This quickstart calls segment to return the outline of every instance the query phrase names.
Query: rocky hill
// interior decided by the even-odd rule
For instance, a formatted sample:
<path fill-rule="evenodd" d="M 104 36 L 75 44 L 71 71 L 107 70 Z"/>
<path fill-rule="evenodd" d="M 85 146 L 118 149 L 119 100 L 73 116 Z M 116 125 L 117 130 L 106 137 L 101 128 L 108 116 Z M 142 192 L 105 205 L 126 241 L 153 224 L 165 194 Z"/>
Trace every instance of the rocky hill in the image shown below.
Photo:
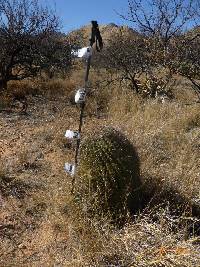
<path fill-rule="evenodd" d="M 137 35 L 138 33 L 131 28 L 127 26 L 120 26 L 113 23 L 109 23 L 111 24 L 103 25 L 99 25 L 99 27 L 104 43 L 106 43 L 112 35 L 113 34 L 118 33 L 122 32 L 121 33 L 129 35 Z M 91 25 L 87 25 L 85 26 L 84 26 L 79 29 L 73 31 L 69 33 L 69 36 L 78 40 L 83 46 L 87 46 L 89 41 L 89 39 L 91 32 Z"/>

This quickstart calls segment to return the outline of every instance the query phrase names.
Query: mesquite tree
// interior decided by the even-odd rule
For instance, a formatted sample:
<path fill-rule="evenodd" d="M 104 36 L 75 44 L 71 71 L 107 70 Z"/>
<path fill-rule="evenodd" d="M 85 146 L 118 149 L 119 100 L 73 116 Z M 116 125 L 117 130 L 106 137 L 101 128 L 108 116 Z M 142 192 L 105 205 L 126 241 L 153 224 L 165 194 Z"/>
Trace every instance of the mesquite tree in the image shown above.
<path fill-rule="evenodd" d="M 40 5 L 38 0 L 0 0 L 0 40 L 1 38 L 0 47 L 0 91 L 1 91 L 7 88 L 7 82 L 11 80 L 21 80 L 28 77 L 34 77 L 42 70 L 50 66 L 58 66 L 61 62 L 63 67 L 63 59 L 61 60 L 55 55 L 61 51 L 66 51 L 64 64 L 70 64 L 70 51 L 69 46 L 63 46 L 59 39 L 54 37 L 59 29 L 59 21 L 54 12 Z"/>
<path fill-rule="evenodd" d="M 194 32 L 194 35 L 190 36 L 191 35 L 181 36 L 175 39 L 172 46 L 171 47 L 171 52 L 174 56 L 172 61 L 171 62 L 170 66 L 173 70 L 173 72 L 177 73 L 182 76 L 190 80 L 197 95 L 200 101 L 200 81 L 199 83 L 200 77 L 200 56 L 199 58 L 200 52 L 200 34 L 195 34 Z"/>
<path fill-rule="evenodd" d="M 149 46 L 147 40 L 133 31 L 128 32 L 128 33 L 119 27 L 117 32 L 112 33 L 105 47 L 100 56 L 96 55 L 93 63 L 96 67 L 105 68 L 107 72 L 111 72 L 115 74 L 115 80 L 126 81 L 130 84 L 132 89 L 137 93 L 140 91 L 138 79 L 142 73 L 146 72 L 154 62 L 150 60 L 149 55 L 150 55 Z"/>
<path fill-rule="evenodd" d="M 42 41 L 42 43 L 40 47 L 40 54 L 41 56 L 39 62 L 40 70 L 43 70 L 48 76 L 48 78 L 53 78 L 56 74 L 60 74 L 64 77 L 68 71 L 69 72 L 70 69 L 72 64 L 72 57 L 71 52 L 73 48 L 76 44 L 76 40 L 74 40 L 74 43 L 71 43 L 68 37 L 61 33 L 57 33 L 55 32 L 50 35 Z"/>

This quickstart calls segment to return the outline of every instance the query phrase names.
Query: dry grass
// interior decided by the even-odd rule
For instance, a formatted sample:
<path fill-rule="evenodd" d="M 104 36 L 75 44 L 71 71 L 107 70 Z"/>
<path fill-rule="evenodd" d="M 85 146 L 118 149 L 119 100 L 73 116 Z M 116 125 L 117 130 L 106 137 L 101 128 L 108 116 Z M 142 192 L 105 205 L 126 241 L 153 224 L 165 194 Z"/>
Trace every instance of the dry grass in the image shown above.
<path fill-rule="evenodd" d="M 70 78 L 62 79 L 56 78 L 58 79 L 46 80 L 40 79 L 30 80 L 26 80 L 19 82 L 16 81 L 14 82 L 11 81 L 8 85 L 8 93 L 14 96 L 17 95 L 43 95 L 43 96 L 52 98 L 53 97 L 57 97 L 61 95 L 66 95 L 72 91 L 74 87 L 74 83 Z"/>
<path fill-rule="evenodd" d="M 46 80 L 39 78 L 34 80 L 12 81 L 9 82 L 7 91 L 0 94 L 0 110 L 20 111 L 21 106 L 21 102 L 26 101 L 29 105 L 27 98 L 37 96 L 41 96 L 47 98 L 51 100 L 56 99 L 60 97 L 65 97 L 68 102 L 70 95 L 74 89 L 76 84 L 73 80 L 69 78 L 63 79 L 58 79 L 60 78 L 50 80 Z"/>
<path fill-rule="evenodd" d="M 138 147 L 141 160 L 141 168 L 144 178 L 151 179 L 150 183 L 162 183 L 164 187 L 168 185 L 176 190 L 187 199 L 192 201 L 193 198 L 199 198 L 199 190 L 200 186 L 199 171 L 200 162 L 199 153 L 200 136 L 199 125 L 200 121 L 199 112 L 199 104 L 189 105 L 184 105 L 178 102 L 174 102 L 163 104 L 159 104 L 154 99 L 147 102 L 143 102 L 130 94 L 118 93 L 111 103 L 110 109 L 111 123 L 116 125 L 121 128 Z"/>
<path fill-rule="evenodd" d="M 94 111 L 95 99 L 103 99 L 104 112 L 108 112 L 107 118 L 86 117 L 83 130 L 85 137 L 99 126 L 109 125 L 123 132 L 137 148 L 141 163 L 141 174 L 145 185 L 149 192 L 154 193 L 154 207 L 146 207 L 141 213 L 136 216 L 127 215 L 127 224 L 120 228 L 110 223 L 109 218 L 89 218 L 84 210 L 80 209 L 70 192 L 71 188 L 71 177 L 66 175 L 63 170 L 64 162 L 73 160 L 74 154 L 73 145 L 70 149 L 63 138 L 66 129 L 77 129 L 79 113 L 77 108 L 73 106 L 67 106 L 65 98 L 56 100 L 57 93 L 56 88 L 61 87 L 61 94 L 69 93 L 81 84 L 82 73 L 78 79 L 72 78 L 68 81 L 50 82 L 38 86 L 51 100 L 44 98 L 39 99 L 33 97 L 29 107 L 29 117 L 21 117 L 17 115 L 0 114 L 0 161 L 4 167 L 0 169 L 0 182 L 6 190 L 6 195 L 1 189 L 0 202 L 0 266 L 6 267 L 11 266 L 21 267 L 58 266 L 80 267 L 85 266 L 145 267 L 149 266 L 156 267 L 200 267 L 199 253 L 200 243 L 199 237 L 187 233 L 192 224 L 199 223 L 194 217 L 188 217 L 189 212 L 181 213 L 172 213 L 168 191 L 173 189 L 179 200 L 192 204 L 199 201 L 200 176 L 199 147 L 200 143 L 199 104 L 185 105 L 182 101 L 177 101 L 161 104 L 156 101 L 141 99 L 129 91 L 117 87 L 95 92 L 97 98 L 91 95 L 89 99 L 93 104 L 88 108 L 87 114 Z M 95 87 L 98 79 L 94 76 L 91 84 Z M 51 84 L 51 89 L 46 88 L 48 83 Z M 161 190 L 166 193 L 164 198 L 164 193 L 159 194 Z M 9 178 L 5 184 L 5 177 Z"/>

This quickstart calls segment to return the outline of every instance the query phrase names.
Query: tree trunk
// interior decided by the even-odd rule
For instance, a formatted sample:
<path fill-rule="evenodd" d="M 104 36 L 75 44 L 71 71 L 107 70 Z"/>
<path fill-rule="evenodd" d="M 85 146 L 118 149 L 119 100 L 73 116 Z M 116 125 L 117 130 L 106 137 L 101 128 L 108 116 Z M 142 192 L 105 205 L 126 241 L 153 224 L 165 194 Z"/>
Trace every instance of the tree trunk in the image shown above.
<path fill-rule="evenodd" d="M 5 79 L 1 79 L 0 82 L 0 92 L 7 90 L 7 80 Z"/>
<path fill-rule="evenodd" d="M 192 83 L 194 87 L 193 88 L 200 102 L 200 84 L 195 81 L 194 79 L 190 78 L 189 79 Z"/>
<path fill-rule="evenodd" d="M 138 95 L 139 92 L 139 87 L 137 83 L 137 82 L 134 77 L 131 77 L 132 86 L 135 90 Z"/>

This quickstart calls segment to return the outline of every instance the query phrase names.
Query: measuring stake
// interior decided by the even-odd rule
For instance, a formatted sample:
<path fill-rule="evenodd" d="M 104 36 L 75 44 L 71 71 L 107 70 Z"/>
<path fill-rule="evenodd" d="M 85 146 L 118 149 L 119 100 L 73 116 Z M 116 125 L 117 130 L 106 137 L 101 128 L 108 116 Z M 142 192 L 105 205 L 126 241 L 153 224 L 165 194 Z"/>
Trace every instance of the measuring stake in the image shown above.
<path fill-rule="evenodd" d="M 86 49 L 90 49 L 87 54 L 86 61 L 86 69 L 84 83 L 84 89 L 79 89 L 75 97 L 75 102 L 80 105 L 80 112 L 79 127 L 78 132 L 80 137 L 76 139 L 77 145 L 76 144 L 75 159 L 75 163 L 74 165 L 70 164 L 65 164 L 65 168 L 69 174 L 70 173 L 73 176 L 72 181 L 72 186 L 71 193 L 75 192 L 74 191 L 75 178 L 76 170 L 78 165 L 79 157 L 79 153 L 81 141 L 81 134 L 82 130 L 84 113 L 85 105 L 85 101 L 88 91 L 88 82 L 91 63 L 92 55 L 92 47 L 96 42 L 96 50 L 99 51 L 103 48 L 103 44 L 97 21 L 92 21 L 92 28 L 90 42 L 90 46 Z"/>

